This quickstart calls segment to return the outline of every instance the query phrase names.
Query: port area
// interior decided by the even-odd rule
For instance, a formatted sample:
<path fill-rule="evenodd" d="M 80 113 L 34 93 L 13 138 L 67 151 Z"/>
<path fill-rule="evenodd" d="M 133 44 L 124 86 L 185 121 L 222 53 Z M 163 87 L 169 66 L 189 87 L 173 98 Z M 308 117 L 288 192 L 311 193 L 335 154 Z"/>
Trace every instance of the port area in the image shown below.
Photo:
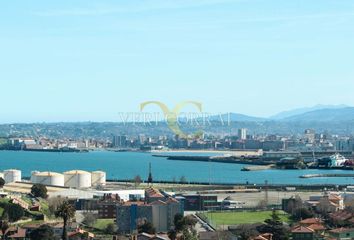
<path fill-rule="evenodd" d="M 329 157 L 323 157 L 315 160 L 313 159 L 309 160 L 308 157 L 304 158 L 300 156 L 294 157 L 272 157 L 261 155 L 241 155 L 238 153 L 233 155 L 229 154 L 220 155 L 212 156 L 190 155 L 171 155 L 153 154 L 154 157 L 166 158 L 167 160 L 188 161 L 212 162 L 217 163 L 224 163 L 237 164 L 252 165 L 250 166 L 246 166 L 241 169 L 241 171 L 255 171 L 273 169 L 315 169 L 338 170 L 345 170 L 354 171 L 354 165 L 352 160 L 349 160 L 338 154 L 333 155 Z"/>

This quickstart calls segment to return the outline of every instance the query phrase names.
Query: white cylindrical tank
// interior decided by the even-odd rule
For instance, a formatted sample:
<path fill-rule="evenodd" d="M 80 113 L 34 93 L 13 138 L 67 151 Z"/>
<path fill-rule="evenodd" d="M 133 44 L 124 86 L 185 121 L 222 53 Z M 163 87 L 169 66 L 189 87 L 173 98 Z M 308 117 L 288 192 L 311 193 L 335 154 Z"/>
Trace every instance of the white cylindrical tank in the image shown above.
<path fill-rule="evenodd" d="M 91 173 L 92 182 L 92 186 L 102 186 L 106 184 L 106 172 L 100 171 L 95 171 Z"/>
<path fill-rule="evenodd" d="M 31 178 L 32 183 L 37 183 L 45 185 L 62 186 L 64 186 L 64 175 L 59 173 L 53 172 L 33 172 Z"/>
<path fill-rule="evenodd" d="M 76 170 L 72 170 L 70 171 L 64 172 L 64 186 L 76 188 L 84 188 L 91 187 L 91 173 L 87 172 L 88 171 Z"/>
<path fill-rule="evenodd" d="M 20 170 L 12 169 L 8 169 L 10 170 L 6 170 L 2 173 L 4 174 L 4 179 L 6 183 L 10 183 L 18 181 L 21 181 L 21 172 Z"/>
<path fill-rule="evenodd" d="M 36 183 L 36 174 L 41 172 L 37 171 L 33 171 L 31 172 L 31 176 L 30 180 L 32 183 Z"/>

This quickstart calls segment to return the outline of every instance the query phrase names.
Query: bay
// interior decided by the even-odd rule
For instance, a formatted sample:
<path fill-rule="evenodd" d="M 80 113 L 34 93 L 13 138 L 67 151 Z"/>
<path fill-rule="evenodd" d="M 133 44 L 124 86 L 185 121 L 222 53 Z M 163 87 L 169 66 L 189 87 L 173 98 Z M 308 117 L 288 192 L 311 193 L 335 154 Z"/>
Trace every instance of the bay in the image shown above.
<path fill-rule="evenodd" d="M 36 170 L 41 171 L 48 171 L 63 172 L 69 170 L 77 169 L 89 171 L 101 170 L 107 172 L 107 179 L 133 179 L 136 175 L 140 175 L 143 179 L 147 179 L 149 168 L 149 162 L 152 166 L 152 172 L 154 180 L 177 181 L 183 176 L 189 181 L 207 182 L 216 183 L 238 183 L 263 184 L 266 179 L 270 184 L 354 184 L 354 179 L 350 177 L 318 178 L 303 179 L 298 177 L 305 174 L 336 173 L 351 173 L 351 171 L 339 170 L 318 170 L 314 169 L 300 170 L 274 170 L 254 171 L 246 172 L 240 170 L 246 165 L 240 164 L 214 163 L 205 162 L 179 161 L 168 160 L 162 157 L 153 157 L 151 153 L 135 152 L 124 152 L 94 151 L 86 153 L 61 153 L 39 152 L 17 151 L 0 151 L 0 171 L 13 168 L 21 170 L 23 176 L 29 177 L 32 171 Z M 193 155 L 191 152 L 187 155 Z"/>

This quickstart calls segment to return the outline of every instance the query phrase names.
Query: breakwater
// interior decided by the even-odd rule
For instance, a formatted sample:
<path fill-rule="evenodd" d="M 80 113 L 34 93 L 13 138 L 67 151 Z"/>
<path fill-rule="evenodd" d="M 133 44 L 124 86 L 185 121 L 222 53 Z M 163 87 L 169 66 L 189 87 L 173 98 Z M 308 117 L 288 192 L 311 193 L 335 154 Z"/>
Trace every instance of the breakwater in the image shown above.
<path fill-rule="evenodd" d="M 250 165 L 268 165 L 274 162 L 266 161 L 265 161 L 258 157 L 249 157 L 245 158 L 245 157 L 224 156 L 181 156 L 173 155 L 175 156 L 167 155 L 152 155 L 155 157 L 162 157 L 167 159 L 168 160 L 190 161 L 208 162 L 221 163 L 245 164 Z"/>
<path fill-rule="evenodd" d="M 306 174 L 299 177 L 302 178 L 314 178 L 331 177 L 354 177 L 354 174 Z"/>

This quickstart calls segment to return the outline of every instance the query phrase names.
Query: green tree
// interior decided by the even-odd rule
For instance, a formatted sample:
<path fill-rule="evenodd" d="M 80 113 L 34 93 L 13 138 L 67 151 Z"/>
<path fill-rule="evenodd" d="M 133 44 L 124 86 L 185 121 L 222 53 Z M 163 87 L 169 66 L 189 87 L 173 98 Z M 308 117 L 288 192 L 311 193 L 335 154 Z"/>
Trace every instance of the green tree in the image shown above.
<path fill-rule="evenodd" d="M 7 231 L 10 227 L 9 223 L 7 223 L 9 222 L 5 220 L 1 220 L 0 223 L 0 229 L 2 233 L 2 239 L 6 239 L 7 237 Z"/>
<path fill-rule="evenodd" d="M 116 234 L 118 229 L 116 225 L 117 224 L 111 223 L 110 223 L 106 226 L 105 230 L 106 234 L 110 234 L 111 235 Z"/>
<path fill-rule="evenodd" d="M 149 222 L 145 220 L 144 223 L 139 225 L 138 228 L 138 232 L 141 233 L 155 234 L 156 232 L 156 230 L 152 224 L 152 223 Z"/>
<path fill-rule="evenodd" d="M 48 199 L 48 208 L 50 215 L 55 216 L 55 213 L 57 209 L 65 200 L 65 199 L 59 196 L 57 197 L 53 197 Z"/>
<path fill-rule="evenodd" d="M 11 203 L 7 203 L 5 206 L 4 210 L 4 214 L 6 214 L 10 222 L 14 222 L 20 220 L 24 215 L 24 211 L 22 207 L 16 204 Z"/>
<path fill-rule="evenodd" d="M 181 232 L 184 228 L 185 227 L 183 219 L 184 218 L 182 214 L 178 213 L 177 213 L 174 218 L 174 224 L 176 232 Z"/>
<path fill-rule="evenodd" d="M 182 235 L 181 240 L 198 240 L 198 235 L 195 229 L 184 229 L 182 233 Z"/>
<path fill-rule="evenodd" d="M 55 216 L 63 219 L 63 227 L 62 238 L 63 240 L 67 240 L 67 225 L 68 221 L 75 216 L 75 209 L 73 205 L 66 201 L 65 201 L 60 205 L 59 205 L 55 213 Z"/>
<path fill-rule="evenodd" d="M 259 235 L 259 233 L 256 229 L 256 226 L 255 226 L 251 224 L 241 224 L 243 225 L 239 225 L 234 231 L 236 235 L 237 235 L 240 240 L 248 240 L 258 235 Z"/>
<path fill-rule="evenodd" d="M 197 220 L 191 215 L 187 215 L 189 216 L 184 216 L 183 219 L 184 225 L 189 228 L 194 228 L 195 224 L 196 226 Z"/>
<path fill-rule="evenodd" d="M 0 188 L 3 188 L 5 184 L 5 180 L 1 177 L 0 178 Z"/>
<path fill-rule="evenodd" d="M 194 217 L 190 216 L 183 216 L 183 215 L 178 213 L 178 214 L 175 215 L 174 220 L 175 231 L 178 233 L 181 232 L 186 229 L 193 229 L 197 221 Z"/>
<path fill-rule="evenodd" d="M 85 215 L 84 213 L 84 218 L 83 223 L 88 226 L 91 227 L 94 225 L 97 220 L 97 218 L 95 214 L 91 213 L 86 213 Z"/>
<path fill-rule="evenodd" d="M 303 207 L 302 208 L 298 208 L 293 211 L 292 215 L 292 219 L 296 221 L 299 221 L 303 219 L 310 218 L 314 217 L 314 213 L 309 208 Z"/>
<path fill-rule="evenodd" d="M 142 183 L 142 179 L 141 179 L 140 175 L 138 175 L 134 177 L 134 184 L 136 188 Z"/>
<path fill-rule="evenodd" d="M 55 239 L 55 237 L 53 229 L 48 225 L 41 225 L 40 227 L 31 231 L 30 235 L 30 239 L 33 240 L 39 240 L 37 239 L 46 240 L 51 240 Z"/>
<path fill-rule="evenodd" d="M 168 231 L 168 235 L 169 239 L 174 240 L 176 240 L 177 236 L 177 231 L 173 229 L 172 229 Z"/>
<path fill-rule="evenodd" d="M 47 192 L 47 187 L 42 184 L 34 184 L 31 189 L 31 193 L 36 197 L 46 198 L 48 197 Z"/>
<path fill-rule="evenodd" d="M 288 231 L 281 220 L 276 210 L 273 209 L 270 219 L 266 219 L 265 221 L 266 225 L 264 229 L 263 228 L 264 232 L 271 233 L 273 234 L 273 240 L 285 240 L 289 239 L 288 235 Z"/>

